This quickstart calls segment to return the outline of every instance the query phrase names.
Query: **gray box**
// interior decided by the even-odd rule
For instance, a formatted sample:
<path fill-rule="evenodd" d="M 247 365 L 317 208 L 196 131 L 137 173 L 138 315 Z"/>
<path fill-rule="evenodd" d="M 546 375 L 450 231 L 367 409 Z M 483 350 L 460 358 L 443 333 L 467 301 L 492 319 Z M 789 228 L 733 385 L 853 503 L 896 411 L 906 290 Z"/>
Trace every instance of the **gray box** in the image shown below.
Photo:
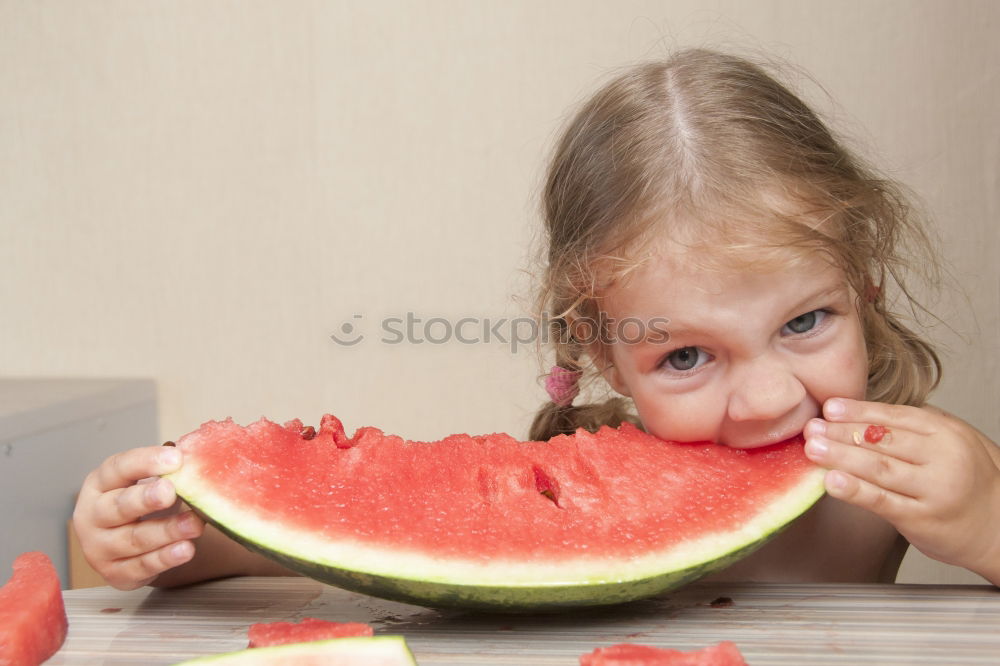
<path fill-rule="evenodd" d="M 0 583 L 9 578 L 13 559 L 23 552 L 39 550 L 49 555 L 59 573 L 64 589 L 70 587 L 66 522 L 71 518 L 76 496 L 86 475 L 110 455 L 133 447 L 157 445 L 159 433 L 155 382 L 149 379 L 8 378 L 0 378 L 0 551 Z"/>

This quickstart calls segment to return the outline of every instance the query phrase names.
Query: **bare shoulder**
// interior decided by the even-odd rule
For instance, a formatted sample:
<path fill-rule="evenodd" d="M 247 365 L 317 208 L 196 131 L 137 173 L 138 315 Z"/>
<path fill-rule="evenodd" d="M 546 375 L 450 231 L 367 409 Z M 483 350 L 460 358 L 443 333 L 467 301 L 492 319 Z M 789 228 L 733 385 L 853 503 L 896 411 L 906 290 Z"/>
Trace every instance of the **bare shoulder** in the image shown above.
<path fill-rule="evenodd" d="M 809 511 L 760 549 L 743 560 L 705 579 L 711 581 L 811 582 L 893 582 L 908 544 L 892 525 L 876 515 L 825 495 Z"/>

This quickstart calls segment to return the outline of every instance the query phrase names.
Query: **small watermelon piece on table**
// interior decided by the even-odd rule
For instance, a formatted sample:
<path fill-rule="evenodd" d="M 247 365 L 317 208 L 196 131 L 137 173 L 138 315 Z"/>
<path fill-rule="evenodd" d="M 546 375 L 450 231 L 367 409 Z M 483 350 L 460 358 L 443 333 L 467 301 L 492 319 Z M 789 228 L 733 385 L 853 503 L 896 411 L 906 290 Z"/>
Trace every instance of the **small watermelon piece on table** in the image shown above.
<path fill-rule="evenodd" d="M 256 648 L 345 637 L 361 637 L 374 635 L 373 629 L 369 624 L 353 622 L 334 622 L 306 617 L 298 623 L 286 622 L 260 623 L 251 625 L 248 631 L 249 648 Z"/>
<path fill-rule="evenodd" d="M 183 662 L 175 666 L 193 666 L 202 664 L 216 666 L 273 666 L 290 665 L 303 666 L 309 664 L 328 666 L 418 666 L 402 635 L 401 636 L 349 637 L 249 649 L 216 655 L 211 655 Z"/>
<path fill-rule="evenodd" d="M 231 420 L 211 421 L 176 441 L 184 456 L 184 466 L 168 476 L 180 497 L 225 533 L 249 548 L 308 576 L 353 591 L 427 606 L 529 611 L 626 602 L 674 589 L 741 559 L 780 532 L 824 495 L 823 470 L 805 457 L 801 436 L 777 444 L 740 450 L 709 443 L 678 443 L 661 440 L 629 424 L 557 436 L 546 442 L 521 442 L 506 434 L 472 436 L 459 433 L 435 442 L 409 441 L 366 426 L 348 438 L 339 419 L 324 414 L 318 431 L 296 419 L 283 426 L 263 418 L 243 428 Z"/>
<path fill-rule="evenodd" d="M 580 657 L 580 666 L 748 666 L 737 647 L 732 641 L 724 641 L 717 645 L 690 651 L 685 651 L 634 644 L 620 644 L 598 648 L 591 653 Z"/>
<path fill-rule="evenodd" d="M 68 629 L 68 622 L 58 575 L 49 557 L 43 552 L 35 551 L 20 554 L 13 563 L 13 576 L 0 590 L 0 666 L 32 666 L 40 664 L 57 652 L 64 642 Z"/>

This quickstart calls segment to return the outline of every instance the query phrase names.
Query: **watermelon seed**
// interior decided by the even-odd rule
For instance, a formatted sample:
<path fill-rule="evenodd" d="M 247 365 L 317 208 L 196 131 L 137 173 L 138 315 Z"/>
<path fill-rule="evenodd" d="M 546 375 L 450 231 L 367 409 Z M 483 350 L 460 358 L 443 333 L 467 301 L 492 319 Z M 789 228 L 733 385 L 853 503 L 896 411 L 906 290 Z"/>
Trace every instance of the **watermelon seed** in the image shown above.
<path fill-rule="evenodd" d="M 305 426 L 302 430 L 301 435 L 304 440 L 309 440 L 313 439 L 316 435 L 316 429 L 312 426 Z"/>

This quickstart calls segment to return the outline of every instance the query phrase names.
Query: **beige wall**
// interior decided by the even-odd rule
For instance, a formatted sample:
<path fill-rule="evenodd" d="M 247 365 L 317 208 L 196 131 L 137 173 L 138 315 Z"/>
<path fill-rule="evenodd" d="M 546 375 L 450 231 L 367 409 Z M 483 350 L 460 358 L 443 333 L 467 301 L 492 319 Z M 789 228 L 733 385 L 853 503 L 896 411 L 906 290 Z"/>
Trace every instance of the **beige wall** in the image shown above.
<path fill-rule="evenodd" d="M 415 438 L 503 430 L 522 435 L 544 396 L 530 349 L 513 354 L 501 344 L 381 345 L 377 321 L 385 315 L 517 317 L 528 285 L 523 276 L 537 219 L 535 199 L 544 156 L 566 112 L 613 67 L 690 44 L 766 50 L 799 64 L 827 90 L 802 80 L 803 93 L 896 176 L 920 191 L 940 226 L 943 247 L 970 301 L 955 298 L 942 313 L 957 331 L 935 334 L 953 346 L 937 402 L 1000 438 L 997 402 L 1000 312 L 997 218 L 1000 207 L 1000 88 L 998 84 L 1000 5 L 992 2 L 353 2 L 66 2 L 1 0 L 0 5 L 0 278 L 0 373 L 11 375 L 151 376 L 161 386 L 162 438 L 174 437 L 212 418 L 300 417 L 315 423 L 323 410 L 337 413 L 352 428 L 370 423 Z M 368 338 L 353 348 L 337 346 L 328 336 L 353 316 Z"/>

